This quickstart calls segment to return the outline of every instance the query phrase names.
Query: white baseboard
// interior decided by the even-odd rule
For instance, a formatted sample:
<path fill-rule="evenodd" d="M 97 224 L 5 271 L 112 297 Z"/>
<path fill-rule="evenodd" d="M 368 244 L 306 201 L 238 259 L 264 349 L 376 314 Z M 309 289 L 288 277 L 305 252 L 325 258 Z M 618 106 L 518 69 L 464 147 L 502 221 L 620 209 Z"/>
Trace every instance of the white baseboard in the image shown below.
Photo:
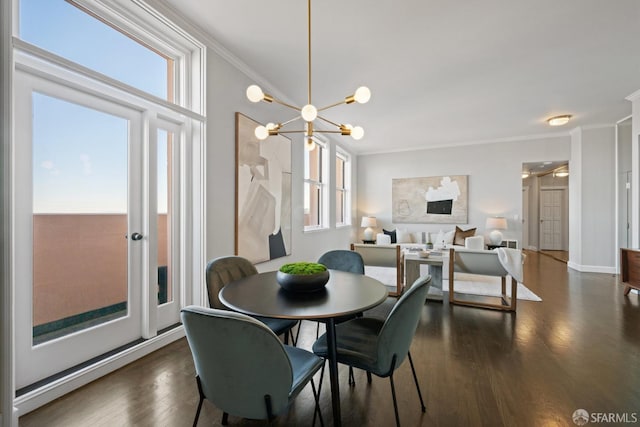
<path fill-rule="evenodd" d="M 580 272 L 603 273 L 610 274 L 617 274 L 616 268 L 608 266 L 595 266 L 583 265 L 577 264 L 571 261 L 567 262 L 567 267 L 576 270 Z"/>
<path fill-rule="evenodd" d="M 16 409 L 16 418 L 34 410 L 66 394 L 116 370 L 161 348 L 185 336 L 184 328 L 180 326 L 161 335 L 145 341 L 122 352 L 109 357 L 95 364 L 82 369 L 67 376 L 54 381 L 38 389 L 34 390 L 19 397 L 14 400 L 14 405 Z"/>

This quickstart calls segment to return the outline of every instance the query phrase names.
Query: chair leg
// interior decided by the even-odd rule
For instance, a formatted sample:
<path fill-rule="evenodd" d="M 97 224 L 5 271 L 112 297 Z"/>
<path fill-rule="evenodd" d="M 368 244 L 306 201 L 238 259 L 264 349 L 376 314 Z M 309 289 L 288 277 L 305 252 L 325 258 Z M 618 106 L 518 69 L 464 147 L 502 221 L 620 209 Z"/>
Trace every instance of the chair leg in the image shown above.
<path fill-rule="evenodd" d="M 349 369 L 348 382 L 350 386 L 355 387 L 355 380 L 354 376 L 353 367 L 349 365 Z"/>
<path fill-rule="evenodd" d="M 312 378 L 311 381 L 312 390 L 315 402 L 315 407 L 313 420 L 312 427 L 316 427 L 315 426 L 316 415 L 318 415 L 320 422 L 321 427 L 324 427 L 324 424 L 319 404 L 319 399 L 320 387 L 319 385 L 317 393 L 314 382 Z"/>
<path fill-rule="evenodd" d="M 287 330 L 284 334 L 284 344 L 287 345 L 289 344 L 289 340 L 290 330 Z"/>
<path fill-rule="evenodd" d="M 321 322 L 316 322 L 316 341 L 319 337 L 320 323 Z"/>
<path fill-rule="evenodd" d="M 228 425 L 228 413 L 224 412 L 223 413 L 221 424 L 224 425 Z"/>
<path fill-rule="evenodd" d="M 396 423 L 396 427 L 400 427 L 400 423 L 397 404 L 396 396 L 393 378 L 393 373 L 389 376 L 391 388 L 394 407 Z"/>
<path fill-rule="evenodd" d="M 416 386 L 420 401 L 421 405 L 421 409 L 423 413 L 427 410 L 424 404 L 423 399 L 418 381 L 414 366 L 410 352 L 408 352 L 408 357 L 410 364 L 414 380 Z"/>
<path fill-rule="evenodd" d="M 204 400 L 202 396 L 200 396 L 199 402 L 197 408 L 196 414 L 193 423 L 193 427 L 196 427 Z"/>
<path fill-rule="evenodd" d="M 274 417 L 271 400 L 271 396 L 267 394 L 268 395 L 264 395 L 264 399 L 266 407 L 267 415 L 269 422 L 271 422 L 274 418 Z"/>
<path fill-rule="evenodd" d="M 199 393 L 199 402 L 197 408 L 196 414 L 193 423 L 193 427 L 196 427 L 204 400 L 204 395 L 202 389 L 201 382 L 199 378 L 199 376 L 196 376 L 197 385 Z"/>
<path fill-rule="evenodd" d="M 296 335 L 294 340 L 293 341 L 293 346 L 297 346 L 297 343 L 299 338 L 300 330 L 302 325 L 302 321 L 300 319 L 297 324 L 298 325 Z M 293 338 L 293 333 L 292 335 L 292 340 Z"/>
<path fill-rule="evenodd" d="M 372 382 L 372 376 L 370 371 L 366 371 L 367 375 L 367 380 L 370 385 Z"/>

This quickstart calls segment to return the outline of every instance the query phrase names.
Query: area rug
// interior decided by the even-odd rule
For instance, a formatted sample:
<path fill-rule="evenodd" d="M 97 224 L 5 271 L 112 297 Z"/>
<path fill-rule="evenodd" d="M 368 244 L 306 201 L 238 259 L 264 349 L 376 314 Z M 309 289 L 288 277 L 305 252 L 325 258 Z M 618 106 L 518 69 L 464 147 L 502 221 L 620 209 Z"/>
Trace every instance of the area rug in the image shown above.
<path fill-rule="evenodd" d="M 458 273 L 457 274 L 454 284 L 454 291 L 460 293 L 488 296 L 500 296 L 501 292 L 501 287 L 500 278 L 488 276 L 483 276 Z M 517 284 L 517 300 L 542 301 L 542 299 L 521 283 Z M 508 276 L 506 289 L 508 296 L 511 296 L 511 280 Z M 447 292 L 449 288 L 448 279 L 443 279 L 443 290 Z"/>

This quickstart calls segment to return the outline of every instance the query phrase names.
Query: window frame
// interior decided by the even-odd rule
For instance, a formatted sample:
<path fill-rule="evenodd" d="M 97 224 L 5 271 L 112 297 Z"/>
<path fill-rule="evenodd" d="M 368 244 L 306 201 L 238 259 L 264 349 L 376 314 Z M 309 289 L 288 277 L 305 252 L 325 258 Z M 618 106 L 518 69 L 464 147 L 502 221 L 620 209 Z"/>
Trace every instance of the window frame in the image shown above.
<path fill-rule="evenodd" d="M 179 279 L 183 284 L 180 297 L 182 304 L 200 304 L 207 299 L 204 282 L 206 213 L 205 197 L 206 121 L 206 46 L 179 27 L 185 23 L 170 9 L 159 4 L 157 10 L 141 0 L 70 0 L 106 23 L 164 53 L 173 61 L 173 103 L 155 96 L 35 46 L 19 38 L 18 0 L 10 0 L 2 4 L 3 22 L 12 21 L 3 32 L 3 48 L 7 48 L 3 69 L 9 69 L 7 84 L 11 90 L 3 94 L 3 108 L 13 105 L 13 87 L 17 70 L 32 74 L 123 106 L 134 108 L 145 116 L 146 127 L 155 120 L 164 120 L 181 127 L 182 138 L 188 142 L 180 147 L 180 168 L 184 171 L 180 204 L 185 214 L 179 228 L 183 234 L 180 244 L 180 264 Z M 52 387 L 14 399 L 15 383 L 12 371 L 2 370 L 3 388 L 0 395 L 3 399 L 1 410 L 9 406 L 22 413 L 28 408 L 49 402 L 64 393 L 88 383 L 94 379 L 93 375 L 78 374 L 62 378 Z M 94 364 L 95 371 L 103 375 L 121 366 L 123 360 L 132 361 L 185 335 L 182 328 L 176 328 L 148 339 L 143 343 Z M 15 171 L 9 155 L 13 142 L 7 135 L 7 146 L 1 159 L 8 167 L 2 171 L 7 180 L 2 182 L 9 198 L 14 198 L 16 193 Z M 15 240 L 14 224 L 15 214 L 9 209 L 3 209 L 3 220 L 7 226 L 7 242 Z M 10 295 L 15 295 L 13 259 L 9 262 L 6 275 Z M 6 336 L 12 336 L 15 330 L 15 322 L 10 322 L 2 329 Z M 13 116 L 7 116 L 11 130 L 15 126 Z M 15 358 L 13 349 L 7 357 L 10 365 Z M 146 330 L 154 331 L 154 325 L 145 325 Z M 150 110 L 146 108 L 150 103 L 157 107 Z M 8 243 L 3 250 L 12 245 Z M 148 134 L 145 139 L 148 145 Z"/>
<path fill-rule="evenodd" d="M 339 223 L 337 215 L 335 221 L 336 228 L 343 227 L 348 227 L 352 224 L 350 212 L 351 212 L 351 192 L 352 166 L 351 157 L 347 152 L 337 147 L 336 146 L 335 161 L 336 168 L 335 197 L 336 208 L 338 204 L 338 192 L 341 192 L 342 196 L 342 215 L 345 220 Z M 342 175 L 343 182 L 341 187 L 337 179 L 338 160 L 342 161 L 343 168 Z"/>
<path fill-rule="evenodd" d="M 310 205 L 310 200 L 307 200 L 307 186 L 318 186 L 318 219 L 317 224 L 309 225 L 303 225 L 304 232 L 317 231 L 329 228 L 328 223 L 329 204 L 327 179 L 329 174 L 328 167 L 329 151 L 328 144 L 314 140 L 314 150 L 304 150 L 303 200 L 303 216 L 304 214 L 303 224 L 305 224 L 308 213 L 306 211 L 308 205 Z M 315 150 L 320 150 L 318 170 L 320 179 L 316 180 L 309 178 L 310 156 Z"/>

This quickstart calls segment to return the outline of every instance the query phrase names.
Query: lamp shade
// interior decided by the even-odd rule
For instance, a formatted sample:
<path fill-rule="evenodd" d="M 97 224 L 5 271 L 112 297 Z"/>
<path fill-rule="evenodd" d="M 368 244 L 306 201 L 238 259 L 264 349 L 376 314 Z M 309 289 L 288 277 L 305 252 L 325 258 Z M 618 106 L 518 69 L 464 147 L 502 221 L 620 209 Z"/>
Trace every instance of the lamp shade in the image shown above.
<path fill-rule="evenodd" d="M 363 215 L 361 223 L 361 227 L 376 227 L 377 225 L 376 217 L 364 216 Z"/>
<path fill-rule="evenodd" d="M 492 245 L 501 245 L 502 239 L 502 234 L 499 230 L 503 229 L 507 229 L 507 223 L 506 218 L 502 217 L 489 217 L 486 221 L 486 229 L 492 230 L 489 235 L 489 239 Z"/>
<path fill-rule="evenodd" d="M 507 229 L 507 223 L 506 218 L 502 217 L 491 217 L 486 219 L 486 229 Z"/>

